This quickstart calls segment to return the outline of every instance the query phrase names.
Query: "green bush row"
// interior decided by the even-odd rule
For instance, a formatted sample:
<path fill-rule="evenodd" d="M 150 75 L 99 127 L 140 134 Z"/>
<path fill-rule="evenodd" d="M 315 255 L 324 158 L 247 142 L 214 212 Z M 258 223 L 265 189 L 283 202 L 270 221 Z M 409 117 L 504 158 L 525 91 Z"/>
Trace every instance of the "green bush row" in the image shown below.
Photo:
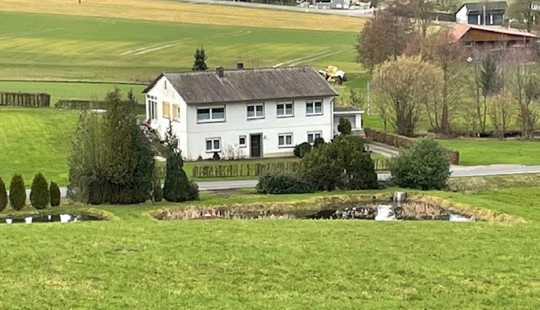
<path fill-rule="evenodd" d="M 56 207 L 60 205 L 61 199 L 61 195 L 60 190 L 57 184 L 52 181 L 49 185 L 44 176 L 39 172 L 34 178 L 31 186 L 30 199 L 31 205 L 36 209 L 46 209 L 49 205 Z M 0 211 L 2 211 L 8 206 L 8 201 L 12 209 L 18 211 L 23 209 L 26 204 L 27 197 L 25 183 L 21 175 L 16 175 L 12 177 L 9 189 L 9 197 L 5 184 L 0 177 Z"/>
<path fill-rule="evenodd" d="M 205 178 L 212 177 L 258 177 L 269 173 L 290 172 L 298 171 L 300 167 L 300 161 L 284 161 L 280 162 L 257 163 L 235 162 L 219 164 L 198 165 L 193 167 L 193 177 Z"/>

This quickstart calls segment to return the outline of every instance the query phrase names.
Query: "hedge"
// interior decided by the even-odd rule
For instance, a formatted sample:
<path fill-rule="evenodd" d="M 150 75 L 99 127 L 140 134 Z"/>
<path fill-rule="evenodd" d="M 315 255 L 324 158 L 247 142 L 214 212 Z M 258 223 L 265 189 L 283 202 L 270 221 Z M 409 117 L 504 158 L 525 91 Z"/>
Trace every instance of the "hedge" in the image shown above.
<path fill-rule="evenodd" d="M 398 148 L 406 148 L 410 147 L 416 143 L 416 139 L 403 136 L 395 134 L 386 133 L 367 128 L 365 128 L 364 131 L 367 140 L 381 143 L 389 145 Z M 449 163 L 455 165 L 459 165 L 460 157 L 460 153 L 456 151 L 452 150 L 446 149 L 449 155 Z"/>
<path fill-rule="evenodd" d="M 44 93 L 20 93 L 4 92 L 0 92 L 0 106 L 30 107 L 35 108 L 49 107 L 50 103 L 51 95 Z"/>
<path fill-rule="evenodd" d="M 283 161 L 281 162 L 272 162 L 264 163 L 258 162 L 254 163 L 244 162 L 226 162 L 218 164 L 197 165 L 193 167 L 193 172 L 192 170 L 193 177 L 205 178 L 210 177 L 256 177 L 273 172 L 294 172 L 299 170 L 300 165 L 300 161 Z"/>

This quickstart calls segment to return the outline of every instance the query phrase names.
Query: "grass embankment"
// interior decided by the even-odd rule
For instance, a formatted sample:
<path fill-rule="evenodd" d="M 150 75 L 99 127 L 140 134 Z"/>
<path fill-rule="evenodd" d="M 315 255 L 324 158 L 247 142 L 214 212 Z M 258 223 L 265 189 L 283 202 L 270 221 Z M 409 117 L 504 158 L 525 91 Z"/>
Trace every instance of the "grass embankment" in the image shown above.
<path fill-rule="evenodd" d="M 528 223 L 511 225 L 483 223 L 413 222 L 386 223 L 365 221 L 304 221 L 273 220 L 251 221 L 156 221 L 147 216 L 147 210 L 162 207 L 181 207 L 188 204 L 173 205 L 164 203 L 154 205 L 103 207 L 118 217 L 115 221 L 68 224 L 44 224 L 1 226 L 0 246 L 5 250 L 0 267 L 3 277 L 0 287 L 3 293 L 0 307 L 28 307 L 98 308 L 106 304 L 108 308 L 158 308 L 171 307 L 236 309 L 241 308 L 287 308 L 298 309 L 314 307 L 328 309 L 383 308 L 434 308 L 438 309 L 473 308 L 538 308 L 540 267 L 537 263 L 540 237 L 540 188 L 514 188 L 476 194 L 432 193 L 455 201 L 524 217 Z M 259 201 L 296 201 L 315 197 L 322 194 L 275 196 L 260 196 L 245 192 L 238 195 L 203 196 L 201 204 L 210 204 Z"/>
<path fill-rule="evenodd" d="M 450 149 L 455 150 L 460 152 L 460 164 L 465 165 L 509 164 L 540 165 L 540 141 L 501 140 L 495 139 L 464 139 L 438 140 L 441 144 Z"/>

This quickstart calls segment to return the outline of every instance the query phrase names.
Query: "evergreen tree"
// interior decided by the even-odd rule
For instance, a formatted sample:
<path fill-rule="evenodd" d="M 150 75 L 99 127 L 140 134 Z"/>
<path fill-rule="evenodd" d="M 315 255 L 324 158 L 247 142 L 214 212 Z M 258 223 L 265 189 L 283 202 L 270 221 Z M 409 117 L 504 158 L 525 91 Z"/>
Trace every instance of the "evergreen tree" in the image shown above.
<path fill-rule="evenodd" d="M 31 186 L 30 201 L 32 206 L 37 209 L 45 209 L 49 204 L 50 200 L 50 196 L 48 183 L 45 178 L 41 173 L 37 173 L 34 178 Z"/>
<path fill-rule="evenodd" d="M 345 118 L 341 117 L 339 120 L 338 129 L 341 135 L 350 135 L 352 132 L 352 126 L 349 120 Z"/>
<path fill-rule="evenodd" d="M 0 212 L 4 210 L 7 206 L 8 200 L 7 193 L 5 185 L 1 177 L 0 179 Z"/>
<path fill-rule="evenodd" d="M 51 181 L 49 190 L 50 194 L 50 203 L 52 207 L 55 207 L 60 206 L 61 202 L 61 193 L 57 183 Z"/>
<path fill-rule="evenodd" d="M 166 166 L 166 176 L 163 191 L 163 196 L 167 201 L 174 202 L 178 202 L 196 199 L 198 198 L 198 189 L 194 183 L 190 182 L 183 168 L 183 162 L 181 152 L 178 148 L 178 141 L 172 131 L 172 126 L 170 125 L 167 134 L 168 156 Z"/>
<path fill-rule="evenodd" d="M 205 71 L 209 68 L 208 67 L 206 63 L 207 58 L 206 53 L 204 48 L 198 48 L 195 53 L 194 56 L 194 63 L 192 69 L 194 71 Z"/>
<path fill-rule="evenodd" d="M 11 207 L 15 210 L 19 210 L 23 209 L 26 203 L 26 190 L 25 186 L 24 181 L 21 175 L 15 175 L 12 179 L 10 184 L 9 195 L 9 199 Z"/>

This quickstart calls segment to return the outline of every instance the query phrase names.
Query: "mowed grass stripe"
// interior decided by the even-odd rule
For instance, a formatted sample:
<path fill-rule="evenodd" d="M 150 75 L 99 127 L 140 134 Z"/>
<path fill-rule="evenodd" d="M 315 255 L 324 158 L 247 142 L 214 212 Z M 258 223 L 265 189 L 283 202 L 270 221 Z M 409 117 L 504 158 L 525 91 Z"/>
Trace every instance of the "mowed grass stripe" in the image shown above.
<path fill-rule="evenodd" d="M 2 0 L 0 4 L 0 11 L 55 14 L 100 17 L 109 17 L 129 19 L 198 24 L 213 25 L 230 25 L 254 27 L 338 31 L 356 31 L 365 23 L 365 19 L 351 17 L 289 12 L 274 10 L 254 9 L 213 5 L 206 5 L 156 0 L 151 1 L 141 0 L 100 0 L 84 1 L 80 6 L 77 1 L 53 0 Z"/>
<path fill-rule="evenodd" d="M 177 71 L 190 70 L 193 62 L 193 51 L 199 47 L 205 47 L 209 58 L 208 63 L 210 67 L 224 66 L 233 67 L 239 60 L 249 67 L 270 67 L 280 63 L 304 64 L 320 67 L 338 63 L 341 68 L 349 72 L 362 70 L 355 62 L 355 33 L 282 29 L 251 28 L 232 26 L 200 25 L 101 18 L 0 12 L 0 26 L 4 31 L 2 35 L 11 39 L 0 40 L 0 79 L 42 79 L 99 80 L 150 81 L 162 71 Z M 324 53 L 329 53 L 324 57 L 319 57 Z M 299 63 L 294 60 L 304 60 Z"/>

